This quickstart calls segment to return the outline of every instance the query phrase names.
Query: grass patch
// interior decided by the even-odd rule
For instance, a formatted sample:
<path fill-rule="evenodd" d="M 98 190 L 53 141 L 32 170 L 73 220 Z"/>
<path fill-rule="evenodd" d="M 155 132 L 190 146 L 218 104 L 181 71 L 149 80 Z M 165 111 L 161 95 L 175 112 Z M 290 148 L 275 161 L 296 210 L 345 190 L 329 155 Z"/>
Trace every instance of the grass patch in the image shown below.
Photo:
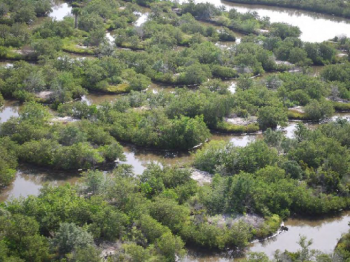
<path fill-rule="evenodd" d="M 274 234 L 280 227 L 282 220 L 278 215 L 272 215 L 271 217 L 267 217 L 260 227 L 254 230 L 253 233 L 254 234 L 256 238 L 261 239 L 265 238 Z"/>
<path fill-rule="evenodd" d="M 350 103 L 343 103 L 337 102 L 333 102 L 333 104 L 335 111 L 340 112 L 350 112 Z"/>
<path fill-rule="evenodd" d="M 128 48 L 132 50 L 145 50 L 145 48 L 144 43 L 139 43 L 136 45 L 133 44 L 128 42 L 124 42 L 122 43 L 118 43 L 117 46 L 123 48 Z"/>
<path fill-rule="evenodd" d="M 34 61 L 38 59 L 36 57 L 34 53 L 28 54 L 23 54 L 16 52 L 16 50 L 11 48 L 5 47 L 1 47 L 0 52 L 0 57 L 1 59 L 10 60 L 19 60 Z"/>
<path fill-rule="evenodd" d="M 106 88 L 106 91 L 109 93 L 113 93 L 117 94 L 126 93 L 131 91 L 130 86 L 128 83 L 124 83 L 114 86 L 111 85 Z"/>
<path fill-rule="evenodd" d="M 215 130 L 226 133 L 233 133 L 237 134 L 248 133 L 252 133 L 256 132 L 260 130 L 258 125 L 257 123 L 253 124 L 245 125 L 247 126 L 241 125 L 236 125 L 228 123 L 224 121 L 222 121 L 218 123 L 215 129 Z"/>
<path fill-rule="evenodd" d="M 308 114 L 302 113 L 300 112 L 295 110 L 289 109 L 288 112 L 288 119 L 293 120 L 310 120 L 307 115 Z"/>
<path fill-rule="evenodd" d="M 94 49 L 89 47 L 90 48 L 81 48 L 76 45 L 78 45 L 80 41 L 78 39 L 66 38 L 62 40 L 63 44 L 62 50 L 66 52 L 75 54 L 84 55 L 94 55 L 95 53 Z"/>

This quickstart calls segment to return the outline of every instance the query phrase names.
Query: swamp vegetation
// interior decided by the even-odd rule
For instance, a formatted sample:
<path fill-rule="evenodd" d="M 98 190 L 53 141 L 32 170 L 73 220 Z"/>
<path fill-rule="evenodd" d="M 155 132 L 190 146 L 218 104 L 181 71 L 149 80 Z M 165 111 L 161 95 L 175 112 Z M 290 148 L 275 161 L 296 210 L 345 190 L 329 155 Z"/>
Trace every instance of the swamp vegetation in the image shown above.
<path fill-rule="evenodd" d="M 268 17 L 260 17 L 254 12 L 240 13 L 233 8 L 228 11 L 208 3 L 157 1 L 124 1 L 118 0 L 66 1 L 72 12 L 61 20 L 49 17 L 55 4 L 48 0 L 0 0 L 0 58 L 11 63 L 0 67 L 0 107 L 12 100 L 22 104 L 17 115 L 0 124 L 0 188 L 6 188 L 14 180 L 19 165 L 31 165 L 49 170 L 60 170 L 81 175 L 80 182 L 74 185 L 53 186 L 45 185 L 37 196 L 7 200 L 0 204 L 0 261 L 180 261 L 186 255 L 186 248 L 200 248 L 213 251 L 231 251 L 238 256 L 244 254 L 250 242 L 271 236 L 280 230 L 282 221 L 292 216 L 318 217 L 337 214 L 349 209 L 350 171 L 350 123 L 345 119 L 330 120 L 334 112 L 350 112 L 350 38 L 336 35 L 333 40 L 317 43 L 300 41 L 300 28 L 283 23 L 271 23 Z M 140 176 L 135 173 L 132 166 L 119 163 L 127 158 L 122 148 L 124 144 L 166 152 L 191 152 L 193 162 L 171 166 L 152 162 Z M 346 261 L 350 259 L 349 234 L 345 234 L 331 255 L 311 250 L 310 242 L 302 236 L 300 240 L 300 251 L 294 253 L 282 250 L 277 252 L 273 261 Z M 225 141 L 209 141 L 216 132 L 240 135 L 262 133 L 261 137 L 241 148 Z M 114 94 L 115 99 L 98 104 L 88 103 L 84 96 Z M 272 260 L 262 253 L 251 253 L 244 259 L 248 262 Z M 297 119 L 293 137 L 286 137 L 281 129 Z M 193 178 L 193 171 L 206 175 L 207 181 L 201 184 Z M 314 75 L 312 66 L 323 66 L 319 74 Z M 308 128 L 305 123 L 320 124 L 316 129 Z M 161 86 L 156 91 L 150 87 L 155 84 Z"/>

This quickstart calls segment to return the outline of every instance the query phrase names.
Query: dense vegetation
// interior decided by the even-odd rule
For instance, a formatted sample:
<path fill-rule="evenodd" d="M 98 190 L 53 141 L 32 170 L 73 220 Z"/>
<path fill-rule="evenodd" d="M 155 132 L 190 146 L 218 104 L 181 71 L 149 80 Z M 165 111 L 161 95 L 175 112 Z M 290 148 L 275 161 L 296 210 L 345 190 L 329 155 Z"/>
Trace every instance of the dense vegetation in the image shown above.
<path fill-rule="evenodd" d="M 350 124 L 346 121 L 339 120 L 338 122 L 327 124 L 314 131 L 309 130 L 300 124 L 295 132 L 296 138 L 292 139 L 285 138 L 280 132 L 268 130 L 265 134 L 264 141 L 257 141 L 242 148 L 216 141 L 209 143 L 195 154 L 194 166 L 200 169 L 216 175 L 213 182 L 209 187 L 213 189 L 212 193 L 204 194 L 202 198 L 212 207 L 214 212 L 229 212 L 236 209 L 241 212 L 256 213 L 267 215 L 272 213 L 285 217 L 291 214 L 305 214 L 312 215 L 332 212 L 349 207 L 348 193 L 349 189 L 349 146 L 347 134 Z"/>
<path fill-rule="evenodd" d="M 138 93 L 134 92 L 129 95 L 117 100 L 115 103 L 108 103 L 102 104 L 95 112 L 90 113 L 95 106 L 89 106 L 85 103 L 78 102 L 63 105 L 58 108 L 59 112 L 63 115 L 69 115 L 76 118 L 83 118 L 96 122 L 113 136 L 120 141 L 131 142 L 139 146 L 154 147 L 166 149 L 178 149 L 187 150 L 204 142 L 209 138 L 210 134 L 208 128 L 214 128 L 230 110 L 231 97 L 229 93 L 220 94 L 211 91 L 204 87 L 196 92 L 187 90 L 177 89 L 174 94 L 163 92 L 153 94 L 152 92 L 142 93 Z"/>
<path fill-rule="evenodd" d="M 80 0 L 68 1 L 73 13 L 60 21 L 48 17 L 53 7 L 50 0 L 0 0 L 0 58 L 15 60 L 13 67 L 0 67 L 0 108 L 5 104 L 5 99 L 14 99 L 23 103 L 18 116 L 0 124 L 0 188 L 10 185 L 14 178 L 19 164 L 29 164 L 50 170 L 85 171 L 80 184 L 57 187 L 44 186 L 39 196 L 15 199 L 0 204 L 0 261 L 101 261 L 101 257 L 108 257 L 108 261 L 178 261 L 185 253 L 185 247 L 205 248 L 211 250 L 234 250 L 242 253 L 252 240 L 265 238 L 278 230 L 282 220 L 292 215 L 328 215 L 349 208 L 350 123 L 344 120 L 323 124 L 313 132 L 300 123 L 293 139 L 286 138 L 276 127 L 287 125 L 288 118 L 325 123 L 335 111 L 350 111 L 350 64 L 347 57 L 338 57 L 338 50 L 350 51 L 350 39 L 343 37 L 335 38 L 333 42 L 305 43 L 299 39 L 301 29 L 282 23 L 274 23 L 253 13 L 240 13 L 233 9 L 229 11 L 207 4 L 190 2 L 182 4 L 165 1 Z M 191 178 L 193 169 L 151 164 L 141 176 L 136 177 L 131 166 L 121 165 L 111 171 L 117 161 L 125 159 L 121 142 L 154 149 L 187 151 L 202 147 L 193 153 L 194 161 L 190 166 L 210 173 L 212 181 L 201 186 Z M 209 142 L 212 132 L 253 133 L 263 129 L 264 138 L 242 148 L 220 141 Z M 308 242 L 302 237 L 300 253 L 276 253 L 276 261 L 328 261 L 328 256 L 310 251 Z M 115 101 L 97 105 L 79 101 L 89 93 L 123 94 L 115 97 Z M 347 234 L 339 243 L 336 254 L 346 259 L 349 251 Z M 176 87 L 170 90 L 152 91 L 151 81 Z M 264 254 L 251 254 L 246 261 L 269 261 Z M 312 65 L 324 65 L 320 76 L 314 76 L 308 68 Z M 234 92 L 225 80 L 237 80 Z M 139 25 L 138 18 L 147 14 L 147 21 Z M 246 35 L 236 44 L 237 32 Z M 227 47 L 218 46 L 219 41 L 228 43 Z M 79 58 L 70 54 L 86 55 Z"/>
<path fill-rule="evenodd" d="M 148 87 L 150 80 L 146 76 L 138 74 L 133 69 L 126 69 L 118 60 L 106 57 L 94 60 L 87 59 L 82 61 L 75 61 L 67 57 L 61 57 L 59 60 L 53 61 L 42 66 L 33 65 L 22 61 L 17 63 L 11 68 L 0 69 L 2 80 L 0 84 L 0 90 L 6 98 L 15 98 L 21 101 L 37 101 L 51 103 L 55 106 L 62 103 L 71 101 L 87 94 L 87 90 L 98 92 L 106 92 L 115 93 L 124 92 L 132 90 L 142 90 Z"/>
<path fill-rule="evenodd" d="M 60 22 L 47 17 L 36 24 L 37 16 L 47 16 L 49 11 L 41 12 L 25 23 L 11 19 L 20 1 L 11 1 L 3 4 L 8 7 L 3 14 L 1 51 L 0 57 L 15 60 L 22 59 L 40 61 L 39 65 L 30 65 L 23 63 L 17 63 L 14 68 L 1 69 L 0 93 L 6 98 L 13 98 L 23 101 L 36 101 L 52 103 L 56 108 L 58 104 L 79 98 L 88 92 L 126 93 L 134 90 L 139 91 L 148 88 L 150 80 L 173 85 L 198 85 L 206 82 L 208 78 L 232 79 L 244 74 L 260 74 L 267 72 L 288 70 L 295 66 L 321 65 L 339 62 L 334 46 L 328 43 L 303 43 L 297 38 L 300 34 L 300 29 L 281 23 L 270 23 L 268 19 L 259 17 L 251 13 L 241 14 L 233 9 L 228 12 L 209 4 L 196 4 L 192 2 L 181 5 L 168 2 L 154 3 L 142 3 L 151 6 L 147 21 L 139 26 L 133 26 L 141 9 L 138 5 L 119 1 L 96 1 L 76 3 L 73 11 L 74 17 L 68 16 Z M 213 43 L 220 41 L 236 41 L 233 29 L 249 34 L 257 34 L 243 38 L 241 44 L 229 49 L 221 48 Z M 94 55 L 88 59 L 70 58 L 67 53 Z M 115 39 L 115 43 L 107 37 L 106 30 L 112 31 Z M 139 52 L 117 48 L 117 46 L 143 50 Z M 278 62 L 277 60 L 290 61 L 292 64 Z M 268 32 L 258 36 L 262 29 Z M 201 21 L 210 22 L 205 25 Z M 343 45 L 340 40 L 339 47 Z"/>
<path fill-rule="evenodd" d="M 65 125 L 54 123 L 55 119 L 50 120 L 50 115 L 44 107 L 34 103 L 29 103 L 20 114 L 20 118 L 14 118 L 1 125 L 0 132 L 1 137 L 11 140 L 11 148 L 13 143 L 19 147 L 17 158 L 23 162 L 66 169 L 83 168 L 89 168 L 101 163 L 110 162 L 121 156 L 121 150 L 116 141 L 128 142 L 139 146 L 166 149 L 188 150 L 205 142 L 210 138 L 210 130 L 216 130 L 235 133 L 255 132 L 260 129 L 275 128 L 279 125 L 284 126 L 289 118 L 296 117 L 287 109 L 296 105 L 305 106 L 305 113 L 298 113 L 298 118 L 319 121 L 331 116 L 338 104 L 347 105 L 346 103 L 334 102 L 325 99 L 333 92 L 333 100 L 348 98 L 347 79 L 339 79 L 339 86 L 343 87 L 342 92 L 334 92 L 336 82 L 330 75 L 332 68 L 341 66 L 346 68 L 347 64 L 326 67 L 323 73 L 326 82 L 308 75 L 287 73 L 269 76 L 268 78 L 253 82 L 249 77 L 239 77 L 236 94 L 231 94 L 227 85 L 217 80 L 208 81 L 195 90 L 190 90 L 183 88 L 171 92 L 161 91 L 156 93 L 150 92 L 132 92 L 128 95 L 118 98 L 114 103 L 103 103 L 99 107 L 81 102 L 66 103 L 58 106 L 58 111 L 61 116 L 70 116 L 77 121 Z M 236 117 L 249 118 L 256 117 L 254 121 L 246 125 L 231 124 L 228 120 Z M 8 83 L 18 80 L 19 77 L 11 77 L 5 82 L 4 87 L 11 87 Z M 71 161 L 62 162 L 59 156 L 71 155 Z M 9 72 L 20 72 L 20 70 L 5 69 Z M 106 58 L 100 61 L 109 63 L 110 59 Z M 14 169 L 12 164 L 5 169 Z M 23 64 L 24 69 L 32 65 Z"/>
<path fill-rule="evenodd" d="M 279 6 L 283 7 L 300 9 L 317 12 L 331 15 L 342 16 L 350 19 L 350 7 L 347 2 L 339 0 L 332 1 L 320 0 L 316 1 L 304 0 L 300 1 L 288 0 L 229 0 L 227 1 L 249 4 L 262 4 L 274 6 Z"/>
<path fill-rule="evenodd" d="M 336 212 L 349 206 L 348 188 L 349 168 L 348 133 L 350 124 L 344 120 L 322 126 L 317 131 L 309 131 L 301 125 L 296 132 L 296 139 L 286 139 L 280 132 L 267 131 L 263 140 L 251 144 L 244 148 L 236 148 L 220 143 L 208 144 L 207 147 L 195 154 L 195 167 L 216 172 L 212 183 L 199 187 L 191 177 L 190 170 L 174 167 L 163 167 L 153 164 L 139 177 L 134 176 L 130 166 L 121 165 L 111 173 L 106 174 L 98 171 L 89 171 L 84 174 L 82 183 L 75 186 L 45 187 L 39 196 L 13 200 L 1 205 L 1 254 L 3 260 L 14 259 L 28 261 L 60 261 L 64 258 L 68 261 L 100 261 L 101 250 L 108 250 L 108 261 L 174 261 L 185 254 L 184 245 L 212 249 L 234 248 L 241 251 L 253 238 L 262 238 L 275 232 L 279 227 L 282 217 L 288 217 L 290 213 L 315 215 Z M 314 251 L 302 252 L 309 249 L 310 243 L 303 238 L 300 242 L 302 249 L 296 253 L 277 253 L 276 258 L 282 259 L 288 257 L 296 261 L 306 255 L 319 261 L 321 254 Z M 338 245 L 336 254 L 346 258 L 346 235 Z M 250 254 L 246 261 L 269 261 L 264 254 Z M 255 213 L 261 216 L 253 223 L 248 217 Z M 328 256 L 322 253 L 323 259 Z"/>
<path fill-rule="evenodd" d="M 44 188 L 38 197 L 14 200 L 1 205 L 0 222 L 0 250 L 1 260 L 10 261 L 100 261 L 101 249 L 109 247 L 112 252 L 107 261 L 175 261 L 185 253 L 184 243 L 211 248 L 245 247 L 252 238 L 266 236 L 276 230 L 281 222 L 278 216 L 267 217 L 254 226 L 249 224 L 242 219 L 228 219 L 224 224 L 208 214 L 197 193 L 201 190 L 191 178 L 188 169 L 164 168 L 154 165 L 148 168 L 139 179 L 134 177 L 129 166 L 121 166 L 111 174 L 106 174 L 96 171 L 90 171 L 84 174 L 83 185 L 72 187 L 68 185 L 56 188 L 50 187 Z"/>
<path fill-rule="evenodd" d="M 349 261 L 350 259 L 350 232 L 349 232 L 345 234 L 344 234 L 338 243 L 336 247 L 336 251 L 345 261 Z"/>
<path fill-rule="evenodd" d="M 111 162 L 118 158 L 123 159 L 123 150 L 117 141 L 100 127 L 91 123 L 83 121 L 69 124 L 55 123 L 55 119 L 50 120 L 51 116 L 45 108 L 39 104 L 29 103 L 22 110 L 19 118 L 13 118 L 1 125 L 0 130 L 1 143 L 4 154 L 1 155 L 1 159 L 5 164 L 0 167 L 7 171 L 0 176 L 4 176 L 2 185 L 7 185 L 9 181 L 7 177 L 13 176 L 15 172 L 13 170 L 16 165 L 16 158 L 21 161 L 34 164 L 41 166 L 59 169 L 68 169 L 91 168 L 99 164 L 107 162 Z"/>

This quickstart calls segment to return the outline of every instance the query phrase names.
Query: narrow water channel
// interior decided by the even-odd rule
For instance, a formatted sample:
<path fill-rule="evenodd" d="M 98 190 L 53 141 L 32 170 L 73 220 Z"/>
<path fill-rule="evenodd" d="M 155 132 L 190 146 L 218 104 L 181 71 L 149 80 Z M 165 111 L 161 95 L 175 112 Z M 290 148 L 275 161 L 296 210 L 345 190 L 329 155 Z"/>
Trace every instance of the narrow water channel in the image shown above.
<path fill-rule="evenodd" d="M 2 190 L 0 194 L 0 202 L 6 201 L 12 197 L 26 197 L 30 195 L 38 195 L 45 182 L 51 185 L 61 185 L 67 183 L 75 184 L 81 177 L 79 171 L 73 171 L 69 172 L 65 171 L 55 171 L 23 165 L 19 167 L 16 177 L 12 184 L 8 187 Z M 126 157 L 126 161 L 121 161 L 120 164 L 127 164 L 132 166 L 135 175 L 141 175 L 150 163 L 156 163 L 162 165 L 174 165 L 183 166 L 192 161 L 192 157 L 190 153 L 180 152 L 159 151 L 142 149 L 131 146 L 124 146 L 124 153 Z"/>
<path fill-rule="evenodd" d="M 249 251 L 255 252 L 264 252 L 271 258 L 276 250 L 282 250 L 297 251 L 299 247 L 297 243 L 301 234 L 313 239 L 312 248 L 325 252 L 332 252 L 341 235 L 349 229 L 348 224 L 350 220 L 350 212 L 346 212 L 340 216 L 322 219 L 289 219 L 285 223 L 289 230 L 267 240 L 252 244 Z M 196 0 L 196 2 L 209 2 L 217 6 L 225 6 L 226 10 L 234 8 L 241 12 L 253 11 L 258 13 L 260 17 L 269 16 L 271 22 L 285 22 L 299 27 L 302 31 L 301 40 L 312 42 L 319 42 L 327 40 L 339 35 L 350 35 L 350 20 L 304 11 L 259 5 L 238 4 L 217 0 Z M 42 169 L 21 166 L 12 185 L 1 191 L 0 202 L 21 196 L 38 195 L 44 184 L 59 185 L 66 183 L 76 183 L 80 177 L 78 172 L 73 172 L 67 176 L 67 172 L 49 172 Z M 184 166 L 193 160 L 192 154 L 163 151 L 156 151 L 141 149 L 130 146 L 124 146 L 126 161 L 121 162 L 133 166 L 135 174 L 140 175 L 151 162 L 163 164 Z M 237 259 L 230 258 L 225 254 L 212 255 L 202 251 L 198 253 L 191 250 L 183 262 L 208 262 L 236 261 Z M 243 147 L 254 140 L 263 138 L 261 134 L 236 136 L 232 135 L 214 134 L 210 140 L 226 140 L 237 146 Z M 7 121 L 11 117 L 19 117 L 19 102 L 8 101 L 0 110 L 0 123 Z M 72 9 L 67 3 L 60 3 L 55 6 L 49 16 L 59 21 L 63 20 L 65 16 L 70 15 Z M 99 104 L 105 101 L 114 101 L 118 95 L 87 95 L 81 99 L 89 104 Z M 284 129 L 288 138 L 293 137 L 297 122 L 290 122 Z M 148 13 L 139 13 L 139 17 L 134 25 L 138 27 L 147 21 Z M 350 113 L 346 114 L 337 114 L 332 117 L 332 121 L 339 117 L 350 119 Z M 233 43 L 217 43 L 221 48 L 229 48 Z M 156 93 L 163 88 L 153 85 L 149 89 Z M 234 93 L 236 89 L 235 81 L 229 87 L 230 92 Z M 111 43 L 115 38 L 108 32 L 106 36 Z M 319 68 L 313 68 L 314 75 L 319 73 Z M 0 65 L 6 67 L 12 66 L 5 62 Z M 318 125 L 307 124 L 311 128 Z M 172 89 L 167 89 L 172 93 Z"/>
<path fill-rule="evenodd" d="M 271 258 L 276 250 L 283 250 L 296 251 L 299 249 L 297 242 L 301 234 L 313 239 L 314 243 L 312 248 L 318 249 L 324 252 L 331 252 L 335 246 L 342 233 L 347 232 L 350 219 L 350 211 L 341 216 L 322 219 L 289 219 L 285 223 L 289 230 L 262 242 L 257 242 L 252 244 L 248 251 L 257 252 L 264 252 Z M 59 185 L 66 183 L 76 183 L 80 177 L 79 172 L 73 172 L 67 176 L 67 172 L 48 172 L 42 169 L 21 166 L 12 185 L 3 190 L 0 195 L 0 202 L 21 196 L 26 197 L 29 195 L 38 195 L 44 184 Z M 141 149 L 130 146 L 124 146 L 124 151 L 127 159 L 121 163 L 132 165 L 136 175 L 140 175 L 147 167 L 151 162 L 160 164 L 185 166 L 193 160 L 191 154 L 187 153 L 180 153 L 164 151 L 156 151 Z M 183 262 L 212 262 L 235 261 L 239 259 L 230 258 L 228 254 L 214 254 L 203 251 L 197 252 L 190 250 Z M 262 134 L 254 135 L 248 135 L 238 136 L 218 134 L 212 136 L 211 140 L 222 140 L 229 141 L 238 146 L 246 146 L 249 142 L 262 138 Z M 5 108 L 7 117 L 18 115 L 18 107 L 10 102 Z M 297 122 L 290 122 L 285 129 L 287 137 L 292 137 L 296 126 Z M 339 117 L 347 119 L 350 119 L 350 113 L 344 114 L 338 113 L 332 117 L 332 121 Z M 308 125 L 313 128 L 316 125 Z"/>

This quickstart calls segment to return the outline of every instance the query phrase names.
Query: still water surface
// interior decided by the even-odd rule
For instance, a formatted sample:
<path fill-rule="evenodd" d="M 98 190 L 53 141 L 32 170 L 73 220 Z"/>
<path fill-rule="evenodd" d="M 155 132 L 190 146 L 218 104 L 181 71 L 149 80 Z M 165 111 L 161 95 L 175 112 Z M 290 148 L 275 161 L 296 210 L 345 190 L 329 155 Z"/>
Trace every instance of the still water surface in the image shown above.
<path fill-rule="evenodd" d="M 13 62 L 11 61 L 0 61 L 0 67 L 7 68 L 12 68 L 13 66 Z"/>
<path fill-rule="evenodd" d="M 20 103 L 16 101 L 6 101 L 4 106 L 2 107 L 0 107 L 0 123 L 6 122 L 7 121 L 12 117 L 18 117 L 19 115 L 19 113 Z"/>
<path fill-rule="evenodd" d="M 299 248 L 297 243 L 301 235 L 303 235 L 313 239 L 313 243 L 311 247 L 326 253 L 331 253 L 335 247 L 342 234 L 348 231 L 349 229 L 348 223 L 350 222 L 350 212 L 345 212 L 342 216 L 320 219 L 288 219 L 285 223 L 289 230 L 282 233 L 275 237 L 262 242 L 255 243 L 250 249 L 251 252 L 265 252 L 270 257 L 272 257 L 275 251 L 279 249 L 282 251 L 287 250 L 295 253 Z"/>
<path fill-rule="evenodd" d="M 78 172 L 67 175 L 67 172 L 60 172 L 44 169 L 27 167 L 21 166 L 18 171 L 15 179 L 11 185 L 1 191 L 0 198 L 0 202 L 2 202 L 12 198 L 25 197 L 32 195 L 38 195 L 41 189 L 45 183 L 52 185 L 61 185 L 67 183 L 74 184 L 79 179 Z"/>
<path fill-rule="evenodd" d="M 137 20 L 136 20 L 134 24 L 136 27 L 140 27 L 141 25 L 147 21 L 149 13 L 147 12 L 143 13 L 139 12 L 135 12 L 135 14 L 137 14 L 139 16 Z"/>
<path fill-rule="evenodd" d="M 320 14 L 313 12 L 269 6 L 240 4 L 218 0 L 195 0 L 196 3 L 204 3 L 208 2 L 217 6 L 224 6 L 228 10 L 234 8 L 239 12 L 244 13 L 250 11 L 257 12 L 260 17 L 270 17 L 270 22 L 282 22 L 297 26 L 301 29 L 302 33 L 300 38 L 304 41 L 311 42 L 319 42 L 326 41 L 336 36 L 343 35 L 350 36 L 350 20 L 348 19 L 336 17 L 330 15 Z M 187 2 L 187 0 L 180 0 L 179 3 Z"/>
<path fill-rule="evenodd" d="M 350 219 L 350 212 L 342 214 L 342 216 L 317 220 L 299 219 L 289 219 L 285 223 L 289 230 L 265 241 L 252 244 L 248 251 L 259 252 L 265 252 L 270 258 L 277 249 L 284 250 L 295 251 L 299 248 L 296 242 L 301 234 L 314 239 L 313 248 L 326 252 L 330 252 L 335 246 L 342 233 L 347 232 Z M 0 197 L 0 202 L 5 201 L 13 197 L 33 195 L 38 195 L 44 183 L 48 183 L 52 185 L 60 185 L 66 183 L 76 183 L 80 177 L 78 172 L 74 172 L 67 177 L 66 173 L 55 172 L 34 168 L 20 167 L 15 180 L 12 185 L 1 192 Z M 140 175 L 147 167 L 151 162 L 162 164 L 185 166 L 186 164 L 190 164 L 193 159 L 191 154 L 165 151 L 156 151 L 141 149 L 130 146 L 124 146 L 124 151 L 127 159 L 123 163 L 132 165 L 136 175 Z M 236 261 L 238 259 L 228 258 L 226 254 L 208 254 L 202 251 L 199 253 L 190 251 L 184 262 L 208 262 Z M 237 146 L 246 146 L 249 142 L 262 138 L 262 134 L 254 135 L 248 135 L 238 136 L 218 134 L 214 134 L 211 138 L 213 140 L 223 140 L 232 142 Z M 285 129 L 287 137 L 292 137 L 297 123 L 291 121 Z M 350 119 L 350 113 L 346 114 L 337 114 L 331 119 L 333 120 L 338 117 Z M 10 102 L 5 109 L 15 107 Z M 14 114 L 18 116 L 18 111 Z"/>
<path fill-rule="evenodd" d="M 285 223 L 289 230 L 271 239 L 253 244 L 249 251 L 260 252 L 266 252 L 270 257 L 277 249 L 295 251 L 299 248 L 296 243 L 300 234 L 315 238 L 313 247 L 321 250 L 325 252 L 329 252 L 333 249 L 342 233 L 347 231 L 348 227 L 347 225 L 350 220 L 350 215 L 347 213 L 341 217 L 318 220 L 312 220 L 290 219 Z M 227 9 L 236 8 L 239 12 L 256 11 L 261 16 L 270 16 L 272 22 L 286 22 L 300 27 L 303 33 L 301 37 L 303 41 L 318 42 L 326 40 L 338 35 L 350 32 L 350 27 L 348 20 L 325 15 L 321 15 L 310 12 L 292 10 L 265 6 L 234 4 L 217 0 L 197 0 L 204 2 L 208 1 L 217 5 L 225 5 Z M 73 175 L 68 177 L 62 174 L 54 174 L 34 169 L 23 169 L 18 171 L 16 178 L 13 184 L 4 190 L 0 196 L 0 201 L 4 201 L 11 197 L 34 195 L 38 194 L 44 183 L 59 185 L 67 182 L 74 183 L 78 180 L 79 176 Z M 124 147 L 126 158 L 125 163 L 133 166 L 135 174 L 141 174 L 146 168 L 149 163 L 154 162 L 162 164 L 175 164 L 184 165 L 192 160 L 190 154 L 180 153 L 151 151 L 138 149 L 131 147 Z M 212 136 L 211 140 L 222 140 L 229 141 L 238 146 L 245 146 L 250 142 L 262 137 L 259 135 L 250 135 L 238 136 L 217 134 Z M 18 117 L 19 104 L 15 102 L 7 102 L 5 106 L 0 111 L 1 122 L 6 122 L 11 116 Z M 229 259 L 222 255 L 208 255 L 203 254 L 188 255 L 186 261 L 233 261 L 233 259 Z M 116 99 L 117 95 L 88 95 L 82 99 L 91 104 L 99 104 L 104 101 L 112 101 Z M 71 8 L 66 4 L 61 4 L 56 7 L 50 15 L 58 20 L 62 20 L 67 15 L 71 13 Z M 296 122 L 291 122 L 285 129 L 287 137 L 292 137 L 296 126 Z M 147 15 L 142 13 L 135 25 L 139 26 L 146 21 Z M 230 86 L 230 92 L 235 93 L 235 86 L 234 84 Z M 158 91 L 156 86 L 151 88 Z M 106 36 L 111 40 L 112 37 Z M 342 117 L 348 117 L 343 114 Z"/>
<path fill-rule="evenodd" d="M 196 0 L 196 2 L 209 2 L 219 6 L 224 5 L 227 10 L 235 8 L 240 12 L 255 11 L 262 17 L 269 15 L 271 22 L 285 22 L 294 25 L 299 26 L 302 32 L 301 38 L 303 41 L 318 42 L 324 41 L 339 35 L 350 35 L 350 27 L 349 20 L 341 18 L 304 11 L 257 5 L 236 4 L 218 0 Z M 271 257 L 277 249 L 295 251 L 299 248 L 296 243 L 300 235 L 305 235 L 314 239 L 313 247 L 324 252 L 331 252 L 341 235 L 348 230 L 348 224 L 350 220 L 350 212 L 338 217 L 317 220 L 297 219 L 288 219 L 285 224 L 290 230 L 266 241 L 254 243 L 249 251 L 264 252 Z M 38 194 L 44 183 L 59 185 L 65 183 L 75 183 L 79 178 L 78 174 L 73 174 L 68 177 L 64 174 L 50 171 L 50 174 L 45 171 L 26 167 L 19 170 L 14 183 L 3 191 L 0 196 L 0 202 L 12 197 L 34 195 Z M 182 166 L 192 161 L 191 155 L 186 153 L 163 152 L 146 150 L 125 146 L 124 149 L 127 161 L 122 163 L 133 165 L 135 174 L 141 174 L 151 162 L 174 165 L 175 164 Z M 259 135 L 250 135 L 238 136 L 217 134 L 212 136 L 211 140 L 223 140 L 232 142 L 237 146 L 245 146 L 250 142 L 262 137 Z M 18 117 L 19 104 L 15 102 L 7 102 L 5 106 L 0 109 L 0 122 L 6 122 L 11 116 Z M 234 261 L 222 255 L 217 255 L 195 254 L 190 252 L 185 261 L 196 261 L 200 262 L 209 261 Z M 50 16 L 59 21 L 71 13 L 71 7 L 64 3 L 54 7 Z M 116 95 L 90 95 L 82 98 L 89 103 L 99 103 L 116 99 Z M 285 129 L 287 137 L 292 137 L 297 123 L 292 121 Z M 139 26 L 147 20 L 147 14 L 141 14 L 135 25 Z M 337 114 L 344 118 L 349 118 L 350 114 Z M 231 85 L 230 91 L 235 93 L 235 86 Z"/>
<path fill-rule="evenodd" d="M 335 36 L 344 35 L 350 36 L 350 20 L 348 19 L 312 12 L 293 9 L 260 5 L 253 5 L 241 4 L 218 0 L 196 0 L 197 3 L 201 2 L 203 3 L 208 2 L 218 6 L 225 6 L 226 10 L 229 10 L 233 8 L 242 13 L 250 11 L 257 12 L 260 17 L 270 17 L 270 22 L 283 22 L 297 26 L 302 30 L 301 38 L 303 41 L 312 42 L 320 42 L 328 40 Z M 71 14 L 72 7 L 65 3 L 59 3 L 53 7 L 53 11 L 48 15 L 51 17 L 59 21 L 63 20 L 64 17 Z M 138 13 L 139 17 L 135 23 L 135 26 L 141 26 L 148 18 L 148 13 Z M 180 0 L 181 3 L 188 1 L 186 0 Z"/>
<path fill-rule="evenodd" d="M 348 224 L 350 221 L 350 212 L 345 212 L 338 216 L 318 219 L 295 219 L 297 218 L 288 219 L 285 223 L 289 230 L 282 233 L 270 239 L 252 244 L 248 251 L 251 252 L 263 252 L 271 258 L 273 258 L 273 254 L 278 250 L 282 251 L 287 250 L 293 252 L 297 252 L 300 248 L 297 243 L 301 236 L 307 236 L 308 239 L 312 238 L 313 242 L 311 246 L 312 249 L 316 249 L 326 253 L 331 253 L 335 247 L 342 234 L 348 231 L 349 227 Z M 216 254 L 210 254 L 203 250 L 198 251 L 190 250 L 187 257 L 181 262 L 222 262 L 241 261 L 241 258 L 232 258 L 228 253 Z"/>
<path fill-rule="evenodd" d="M 58 3 L 52 7 L 52 11 L 49 15 L 49 17 L 51 17 L 57 20 L 57 21 L 61 21 L 63 20 L 65 16 L 70 15 L 73 8 L 66 3 Z"/>
<path fill-rule="evenodd" d="M 21 196 L 26 197 L 30 195 L 38 195 L 41 189 L 46 182 L 52 185 L 61 185 L 65 183 L 75 184 L 79 179 L 80 175 L 78 171 L 73 171 L 69 172 L 63 171 L 54 171 L 41 168 L 36 168 L 28 166 L 21 166 L 18 171 L 12 185 L 1 191 L 0 198 L 0 203 L 12 197 L 17 197 Z M 134 173 L 140 176 L 150 163 L 156 163 L 162 165 L 173 165 L 184 166 L 192 161 L 192 157 L 189 153 L 179 152 L 159 151 L 142 149 L 129 146 L 124 146 L 124 153 L 126 157 L 126 161 L 119 162 L 125 164 L 132 165 Z"/>

